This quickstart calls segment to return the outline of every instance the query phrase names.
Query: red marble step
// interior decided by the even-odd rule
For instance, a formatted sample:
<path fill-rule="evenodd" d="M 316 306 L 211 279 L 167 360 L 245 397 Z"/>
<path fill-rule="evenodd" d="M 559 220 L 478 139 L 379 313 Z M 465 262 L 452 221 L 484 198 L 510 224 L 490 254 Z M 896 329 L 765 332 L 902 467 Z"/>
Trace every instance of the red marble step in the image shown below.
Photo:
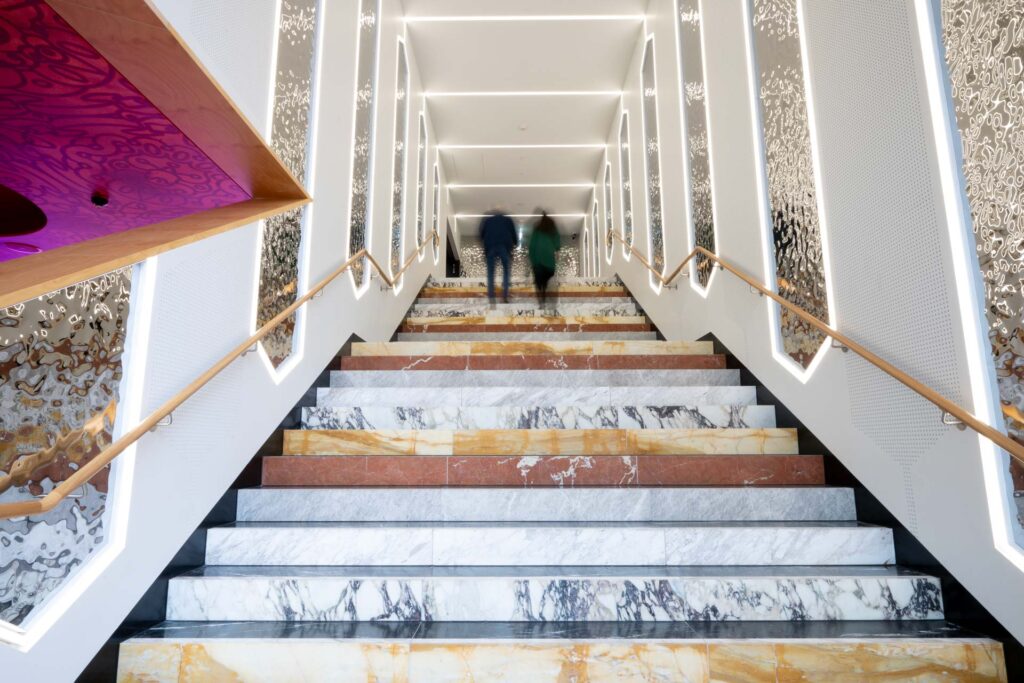
<path fill-rule="evenodd" d="M 377 486 L 386 487 L 459 486 L 545 487 L 564 486 L 595 487 L 686 486 L 780 486 L 821 485 L 825 483 L 823 457 L 811 455 L 728 455 L 688 456 L 547 456 L 526 458 L 519 456 L 272 456 L 263 458 L 262 483 L 266 486 Z"/>
<path fill-rule="evenodd" d="M 491 332 L 647 332 L 652 331 L 651 325 L 642 323 L 624 324 L 594 324 L 586 323 L 562 325 L 530 324 L 468 324 L 438 323 L 436 324 L 403 324 L 399 331 L 405 333 L 450 332 L 486 333 Z"/>
<path fill-rule="evenodd" d="M 501 370 L 584 369 L 725 369 L 726 363 L 725 355 L 653 355 L 641 356 L 619 355 L 550 355 L 522 356 L 518 355 L 496 356 L 471 355 L 464 356 L 348 356 L 341 359 L 341 370 Z"/>
<path fill-rule="evenodd" d="M 426 299 L 488 299 L 486 292 L 470 291 L 463 291 L 454 287 L 451 291 L 424 291 L 419 293 L 418 298 Z M 624 289 L 611 292 L 585 291 L 581 292 L 568 291 L 560 295 L 565 298 L 615 298 L 630 299 L 631 295 Z M 535 292 L 519 292 L 511 291 L 509 300 L 530 299 L 536 299 Z M 557 299 L 561 296 L 557 293 L 548 293 L 548 299 Z M 501 298 L 500 287 L 497 292 L 497 298 Z"/>

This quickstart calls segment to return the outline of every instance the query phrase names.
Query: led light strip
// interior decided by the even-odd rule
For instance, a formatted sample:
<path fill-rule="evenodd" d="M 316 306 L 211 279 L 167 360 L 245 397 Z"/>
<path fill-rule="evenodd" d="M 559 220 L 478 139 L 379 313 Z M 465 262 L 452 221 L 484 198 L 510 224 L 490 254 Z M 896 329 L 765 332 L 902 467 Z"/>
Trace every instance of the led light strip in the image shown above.
<path fill-rule="evenodd" d="M 596 22 L 619 21 L 640 22 L 645 20 L 645 15 L 639 14 L 632 15 L 462 15 L 440 16 L 404 16 L 405 23 L 447 23 L 496 22 Z"/>
<path fill-rule="evenodd" d="M 439 144 L 437 149 L 448 150 L 491 149 L 606 149 L 607 143 L 598 143 L 596 144 L 515 144 L 499 145 L 483 144 L 481 145 Z"/>
<path fill-rule="evenodd" d="M 510 188 L 567 188 L 594 189 L 594 183 L 569 183 L 563 184 L 557 183 L 541 184 L 526 184 L 450 184 L 448 188 L 455 189 L 491 189 L 495 188 L 499 189 Z"/>
<path fill-rule="evenodd" d="M 570 97 L 574 96 L 583 97 L 591 96 L 610 97 L 621 97 L 623 93 L 621 90 L 604 90 L 590 91 L 586 90 L 574 91 L 564 90 L 566 91 L 448 91 L 426 92 L 422 95 L 429 98 L 456 97 Z"/>

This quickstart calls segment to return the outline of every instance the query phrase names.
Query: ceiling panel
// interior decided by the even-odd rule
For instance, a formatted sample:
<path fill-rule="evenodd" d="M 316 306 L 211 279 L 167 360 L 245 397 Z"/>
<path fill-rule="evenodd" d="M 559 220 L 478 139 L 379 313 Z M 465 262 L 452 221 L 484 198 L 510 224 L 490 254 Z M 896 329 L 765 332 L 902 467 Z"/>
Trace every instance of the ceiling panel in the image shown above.
<path fill-rule="evenodd" d="M 581 234 L 584 228 L 584 218 L 580 217 L 555 217 L 555 221 L 560 233 L 563 237 L 571 240 L 572 236 Z M 456 220 L 457 230 L 460 235 L 472 238 L 478 237 L 480 217 L 461 217 Z M 518 224 L 527 226 L 536 221 L 535 217 L 514 216 L 513 220 Z M 568 247 L 574 243 L 570 241 Z"/>
<path fill-rule="evenodd" d="M 481 21 L 410 22 L 408 28 L 426 91 L 446 91 L 620 90 L 643 24 L 641 20 L 630 19 L 617 21 Z"/>
<path fill-rule="evenodd" d="M 515 0 L 514 4 L 507 0 L 404 0 L 404 6 L 407 16 L 437 16 L 470 15 L 487 16 L 516 14 L 547 15 L 578 15 L 582 14 L 627 15 L 640 15 L 645 13 L 648 0 Z"/>
<path fill-rule="evenodd" d="M 620 98 L 617 94 L 583 95 L 469 96 L 442 96 L 429 98 L 428 105 L 438 140 L 441 144 L 585 144 L 605 141 L 612 124 Z"/>
<path fill-rule="evenodd" d="M 517 184 L 590 183 L 596 177 L 605 154 L 605 147 L 589 148 L 500 148 L 442 149 L 441 154 L 448 176 L 448 181 L 453 184 Z"/>
<path fill-rule="evenodd" d="M 451 202 L 457 213 L 464 214 L 475 214 L 484 213 L 498 207 L 503 207 L 507 212 L 515 214 L 534 213 L 538 207 L 551 213 L 586 213 L 593 191 L 592 187 L 555 188 L 549 187 L 496 187 L 480 188 L 452 187 L 450 191 Z"/>

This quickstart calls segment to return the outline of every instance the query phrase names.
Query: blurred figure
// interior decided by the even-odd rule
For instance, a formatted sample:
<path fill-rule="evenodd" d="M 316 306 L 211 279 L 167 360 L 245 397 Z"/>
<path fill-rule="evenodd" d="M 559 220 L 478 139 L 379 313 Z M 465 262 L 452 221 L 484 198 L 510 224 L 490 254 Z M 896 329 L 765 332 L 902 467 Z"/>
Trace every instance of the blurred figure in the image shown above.
<path fill-rule="evenodd" d="M 495 305 L 495 294 L 494 285 L 496 264 L 500 259 L 503 270 L 503 302 L 508 303 L 509 290 L 511 274 L 511 254 L 518 241 L 515 223 L 498 207 L 482 220 L 480 226 L 480 237 L 483 243 L 485 253 L 487 270 L 488 294 L 491 305 Z"/>
<path fill-rule="evenodd" d="M 529 256 L 533 271 L 540 308 L 544 309 L 547 304 L 547 295 L 548 285 L 556 270 L 556 253 L 561 247 L 560 235 L 554 220 L 548 216 L 546 211 L 538 210 L 541 216 L 533 230 L 528 248 Z"/>

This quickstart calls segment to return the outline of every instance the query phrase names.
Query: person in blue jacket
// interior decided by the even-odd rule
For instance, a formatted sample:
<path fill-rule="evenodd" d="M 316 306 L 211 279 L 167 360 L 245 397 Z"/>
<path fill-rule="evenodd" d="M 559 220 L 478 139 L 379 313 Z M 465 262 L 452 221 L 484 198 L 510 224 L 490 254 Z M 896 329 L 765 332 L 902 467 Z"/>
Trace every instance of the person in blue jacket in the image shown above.
<path fill-rule="evenodd" d="M 499 208 L 489 213 L 480 223 L 480 237 L 483 243 L 486 260 L 488 289 L 488 296 L 491 304 L 495 304 L 495 290 L 494 285 L 496 264 L 500 260 L 503 270 L 503 301 L 508 304 L 511 273 L 512 252 L 517 245 L 518 239 L 515 223 Z"/>

